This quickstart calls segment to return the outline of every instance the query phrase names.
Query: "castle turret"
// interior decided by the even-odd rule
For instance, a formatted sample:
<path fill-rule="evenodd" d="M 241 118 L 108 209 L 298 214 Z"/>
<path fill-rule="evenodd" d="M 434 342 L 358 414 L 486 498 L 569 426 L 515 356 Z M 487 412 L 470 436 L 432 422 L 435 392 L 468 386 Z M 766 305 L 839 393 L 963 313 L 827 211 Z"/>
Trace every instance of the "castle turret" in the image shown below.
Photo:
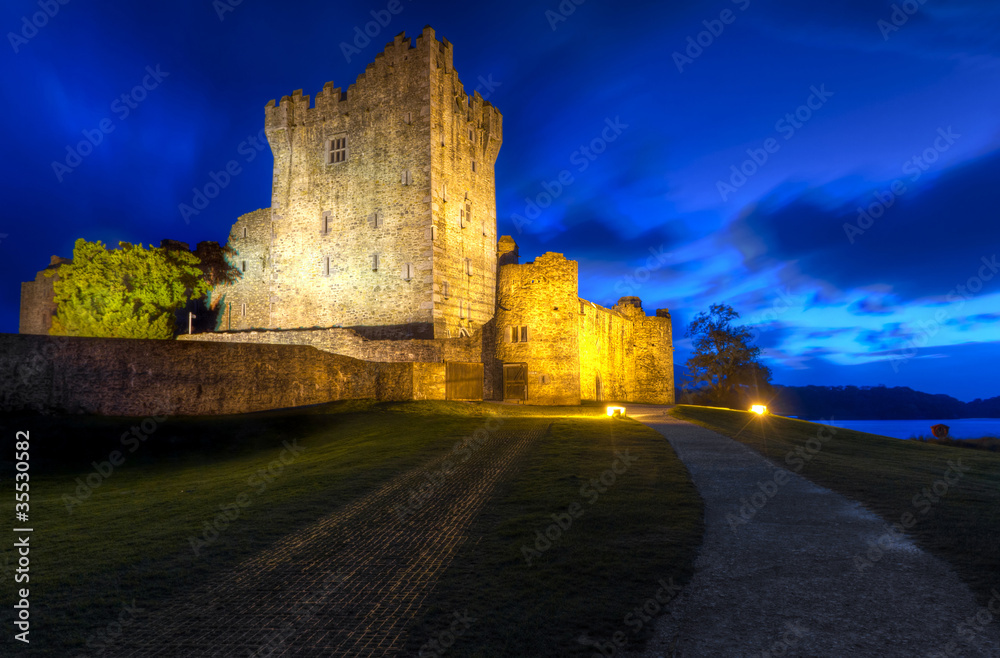
<path fill-rule="evenodd" d="M 266 327 L 279 328 L 326 326 L 395 327 L 404 335 L 440 338 L 475 332 L 492 317 L 495 299 L 496 229 L 494 166 L 502 141 L 502 115 L 477 93 L 467 94 L 453 66 L 452 44 L 437 40 L 429 27 L 413 42 L 400 33 L 345 91 L 328 81 L 314 101 L 300 89 L 265 107 L 265 131 L 275 159 L 269 229 L 266 233 L 267 289 Z M 265 309 L 248 311 L 248 317 L 260 318 Z"/>

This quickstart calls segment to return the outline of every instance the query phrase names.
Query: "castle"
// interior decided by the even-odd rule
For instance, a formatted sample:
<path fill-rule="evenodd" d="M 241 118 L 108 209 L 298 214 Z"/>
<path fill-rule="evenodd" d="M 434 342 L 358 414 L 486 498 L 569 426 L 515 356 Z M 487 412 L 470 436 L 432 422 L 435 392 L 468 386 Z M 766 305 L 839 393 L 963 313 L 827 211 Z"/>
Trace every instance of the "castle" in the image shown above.
<path fill-rule="evenodd" d="M 510 236 L 497 237 L 494 166 L 502 143 L 502 115 L 477 93 L 467 94 L 453 66 L 453 46 L 428 27 L 413 41 L 400 33 L 345 91 L 328 82 L 313 101 L 299 90 L 265 106 L 265 130 L 274 158 L 271 207 L 240 216 L 227 238 L 241 280 L 215 288 L 211 299 L 218 312 L 214 331 L 181 336 L 182 340 L 300 344 L 371 362 L 408 362 L 437 365 L 423 369 L 422 398 L 517 400 L 535 404 L 578 404 L 583 400 L 613 400 L 658 403 L 674 402 L 671 322 L 665 308 L 647 317 L 638 298 L 625 296 L 611 310 L 579 298 L 577 263 L 553 252 L 520 264 L 517 245 Z M 22 286 L 22 333 L 46 333 L 45 314 L 52 315 L 50 279 L 39 278 Z"/>

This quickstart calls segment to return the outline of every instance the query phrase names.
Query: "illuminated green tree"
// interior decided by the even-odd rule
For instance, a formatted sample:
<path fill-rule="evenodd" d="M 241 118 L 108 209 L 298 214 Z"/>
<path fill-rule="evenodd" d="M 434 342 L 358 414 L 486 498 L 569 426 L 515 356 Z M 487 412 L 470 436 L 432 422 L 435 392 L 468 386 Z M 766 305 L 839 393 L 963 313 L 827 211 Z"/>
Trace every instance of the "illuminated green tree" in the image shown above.
<path fill-rule="evenodd" d="M 209 288 L 196 256 L 184 250 L 170 250 L 121 242 L 117 249 L 108 249 L 100 241 L 91 243 L 80 238 L 74 245 L 73 261 L 46 274 L 59 276 L 54 284 L 57 312 L 50 331 L 51 335 L 164 339 L 173 338 L 175 331 L 175 312 L 185 306 L 188 300 L 203 297 Z"/>
<path fill-rule="evenodd" d="M 699 394 L 709 402 L 722 405 L 742 405 L 744 397 L 757 395 L 768 390 L 772 372 L 760 362 L 761 348 L 753 344 L 753 331 L 745 325 L 736 325 L 732 322 L 739 318 L 739 313 L 729 306 L 722 304 L 713 304 L 708 313 L 702 311 L 689 326 L 686 335 L 692 339 L 694 352 L 686 364 L 691 381 L 688 389 Z"/>

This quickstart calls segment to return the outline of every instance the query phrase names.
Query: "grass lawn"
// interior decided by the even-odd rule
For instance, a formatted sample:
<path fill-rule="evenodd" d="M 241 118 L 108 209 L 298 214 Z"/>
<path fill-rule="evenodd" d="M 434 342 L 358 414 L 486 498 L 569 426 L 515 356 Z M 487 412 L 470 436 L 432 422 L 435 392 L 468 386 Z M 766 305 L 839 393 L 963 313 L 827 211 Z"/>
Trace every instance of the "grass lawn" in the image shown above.
<path fill-rule="evenodd" d="M 776 416 L 759 417 L 749 412 L 684 405 L 670 411 L 676 418 L 691 421 L 742 442 L 790 470 L 800 464 L 799 473 L 814 482 L 857 500 L 892 524 L 900 523 L 907 512 L 916 518 L 908 532 L 918 544 L 950 563 L 985 604 L 992 588 L 1000 589 L 1000 453 L 913 441 L 905 441 Z M 935 485 L 958 460 L 966 471 L 953 486 L 938 484 L 939 497 L 934 492 Z M 821 428 L 834 434 L 827 441 L 817 441 Z M 795 452 L 801 448 L 809 460 Z M 954 481 L 956 470 L 948 476 Z M 924 494 L 925 489 L 937 502 Z"/>
<path fill-rule="evenodd" d="M 423 643 L 447 630 L 457 611 L 476 619 L 448 651 L 447 656 L 589 656 L 599 653 L 592 643 L 609 644 L 617 632 L 632 650 L 646 640 L 653 625 L 648 615 L 633 612 L 655 597 L 660 582 L 687 583 L 702 535 L 702 504 L 685 468 L 660 433 L 629 419 L 610 420 L 600 408 L 554 419 L 549 433 L 524 460 L 519 472 L 491 502 L 472 526 L 473 539 L 463 546 L 435 588 L 431 610 L 411 629 L 411 651 L 417 653 Z M 603 494 L 589 481 L 606 477 Z M 632 463 L 616 462 L 626 450 Z M 621 471 L 610 485 L 613 469 Z M 547 532 L 556 539 L 538 537 Z"/>
<path fill-rule="evenodd" d="M 577 622 L 604 617 L 607 601 L 620 600 L 633 583 L 653 594 L 660 568 L 675 567 L 662 576 L 687 574 L 700 536 L 700 505 L 682 467 L 664 441 L 657 441 L 636 423 L 596 418 L 597 409 L 570 410 L 440 402 L 387 404 L 345 402 L 306 408 L 227 417 L 165 419 L 144 441 L 122 444 L 120 437 L 143 419 L 79 417 L 2 416 L 0 429 L 8 447 L 0 457 L 0 473 L 11 474 L 14 432 L 31 432 L 31 539 L 32 655 L 98 655 L 107 628 L 132 604 L 148 614 L 173 594 L 184 591 L 260 552 L 279 538 L 304 527 L 397 476 L 450 450 L 456 441 L 480 427 L 485 415 L 553 417 L 553 430 L 537 456 L 533 453 L 499 509 L 486 510 L 494 516 L 476 523 L 486 533 L 512 532 L 518 544 L 535 530 L 514 521 L 547 515 L 580 495 L 564 491 L 610 467 L 615 441 L 634 442 L 641 458 L 609 490 L 540 561 L 535 576 L 558 564 L 550 583 L 576 601 L 572 609 L 588 615 L 563 621 L 585 631 Z M 217 538 L 205 533 L 204 524 L 240 499 L 251 501 Z M 532 605 L 515 597 L 536 589 L 499 591 L 507 618 Z M 10 541 L 0 548 L 0 569 L 9 583 L 15 558 Z M 88 477 L 101 483 L 68 511 L 67 500 Z M 125 460 L 104 478 L 92 473 L 117 449 Z M 456 593 L 455 566 L 442 583 L 443 596 Z M 476 545 L 509 544 L 508 537 L 487 534 Z M 7 494 L 0 506 L 5 519 L 13 519 L 13 497 Z M 653 543 L 657 539 L 676 540 L 684 549 L 672 550 Z M 12 629 L 12 601 L 0 617 Z M 577 538 L 590 537 L 586 552 L 576 551 Z M 623 568 L 636 572 L 633 581 L 618 577 Z M 478 568 L 499 570 L 502 564 L 485 561 Z M 496 582 L 498 572 L 479 575 Z M 597 423 L 616 432 L 600 434 Z M 193 550 L 192 537 L 203 543 Z M 621 516 L 605 516 L 612 508 Z"/>

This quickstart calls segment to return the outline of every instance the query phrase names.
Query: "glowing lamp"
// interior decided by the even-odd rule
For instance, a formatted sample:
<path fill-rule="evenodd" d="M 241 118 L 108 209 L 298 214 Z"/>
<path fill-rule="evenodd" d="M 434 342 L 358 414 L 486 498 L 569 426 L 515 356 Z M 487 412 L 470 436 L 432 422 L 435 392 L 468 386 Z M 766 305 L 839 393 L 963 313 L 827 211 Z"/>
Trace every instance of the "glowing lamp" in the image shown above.
<path fill-rule="evenodd" d="M 626 411 L 625 407 L 607 406 L 607 414 L 610 418 L 616 415 L 621 416 L 626 416 Z"/>
<path fill-rule="evenodd" d="M 767 406 L 763 405 L 756 404 L 751 406 L 751 411 L 759 415 L 763 415 L 767 413 Z"/>

